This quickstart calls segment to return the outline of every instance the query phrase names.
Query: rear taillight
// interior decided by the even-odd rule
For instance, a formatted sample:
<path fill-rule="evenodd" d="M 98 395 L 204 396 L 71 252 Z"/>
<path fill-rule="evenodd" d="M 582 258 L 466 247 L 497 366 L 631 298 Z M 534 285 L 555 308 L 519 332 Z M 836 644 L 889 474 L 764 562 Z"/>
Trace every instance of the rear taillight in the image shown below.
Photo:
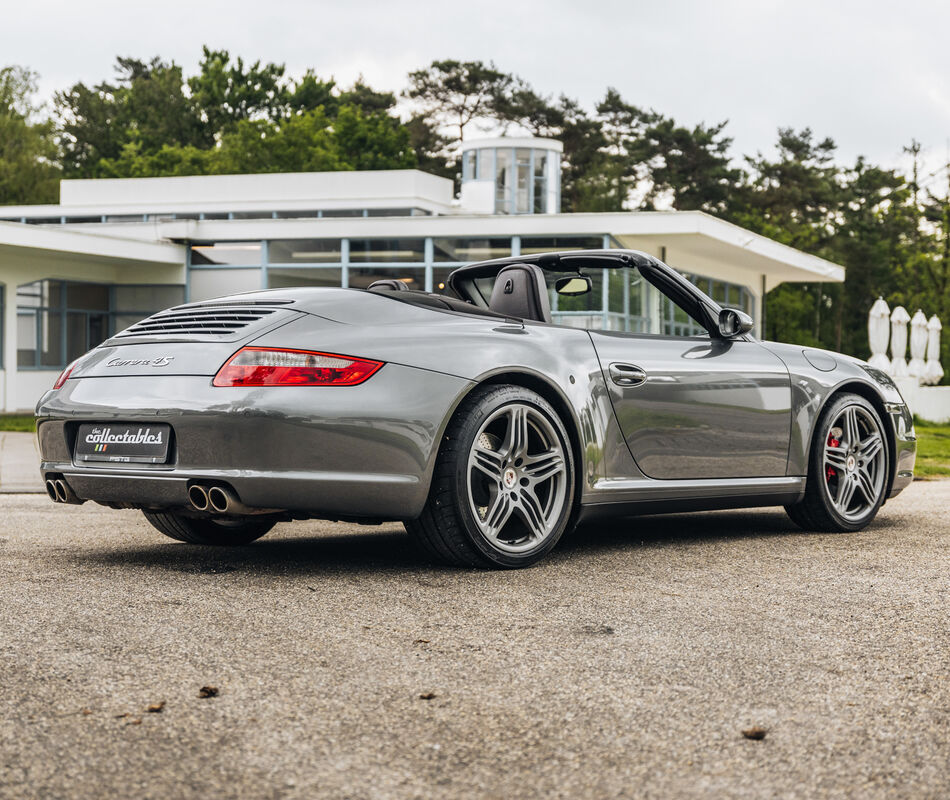
<path fill-rule="evenodd" d="M 220 369 L 213 380 L 213 385 L 219 387 L 252 386 L 352 386 L 364 382 L 382 367 L 384 362 L 341 355 L 310 351 L 253 347 L 245 347 L 233 355 Z"/>
<path fill-rule="evenodd" d="M 53 390 L 57 390 L 61 388 L 74 370 L 78 363 L 79 359 L 77 359 L 67 366 L 59 376 L 53 386 Z"/>

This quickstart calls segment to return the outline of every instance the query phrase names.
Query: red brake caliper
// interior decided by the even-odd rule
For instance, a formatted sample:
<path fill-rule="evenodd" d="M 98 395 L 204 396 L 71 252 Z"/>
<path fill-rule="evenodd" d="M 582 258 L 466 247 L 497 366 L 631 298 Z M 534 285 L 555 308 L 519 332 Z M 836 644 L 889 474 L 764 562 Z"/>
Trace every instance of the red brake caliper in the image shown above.
<path fill-rule="evenodd" d="M 830 466 L 826 468 L 826 479 L 829 481 L 837 476 L 836 469 Z M 829 434 L 828 442 L 828 446 L 836 448 L 840 446 L 840 440 L 835 438 L 832 434 Z"/>

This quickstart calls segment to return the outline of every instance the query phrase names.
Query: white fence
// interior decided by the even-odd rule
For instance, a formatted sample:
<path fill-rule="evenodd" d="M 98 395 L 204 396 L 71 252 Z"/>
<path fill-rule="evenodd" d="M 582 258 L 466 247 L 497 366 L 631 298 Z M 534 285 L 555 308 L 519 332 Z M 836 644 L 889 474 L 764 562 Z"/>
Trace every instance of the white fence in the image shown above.
<path fill-rule="evenodd" d="M 878 298 L 870 310 L 868 322 L 869 343 L 872 352 L 869 361 L 871 365 L 886 372 L 894 378 L 912 411 L 921 418 L 936 422 L 950 422 L 950 386 L 937 387 L 945 372 L 940 362 L 940 339 L 942 324 L 935 314 L 928 318 L 920 308 L 912 317 L 901 305 L 891 311 L 883 298 Z M 909 323 L 910 361 L 906 359 Z M 887 355 L 889 342 L 891 356 Z"/>

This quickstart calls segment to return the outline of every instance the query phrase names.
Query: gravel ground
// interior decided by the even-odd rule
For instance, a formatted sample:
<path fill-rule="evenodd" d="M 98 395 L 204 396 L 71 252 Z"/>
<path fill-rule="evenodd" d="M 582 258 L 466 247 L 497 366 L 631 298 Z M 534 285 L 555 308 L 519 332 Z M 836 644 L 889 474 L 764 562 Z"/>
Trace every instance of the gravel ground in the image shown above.
<path fill-rule="evenodd" d="M 950 521 L 950 481 L 916 483 L 885 508 L 871 530 L 851 535 L 806 534 L 795 530 L 779 509 L 642 518 L 579 530 L 538 567 L 515 573 L 460 571 L 422 565 L 398 525 L 370 528 L 314 522 L 283 525 L 253 546 L 228 551 L 177 544 L 152 531 L 137 512 L 55 506 L 42 496 L 4 495 L 0 506 L 0 797 L 332 797 L 336 798 L 477 797 L 945 797 L 950 795 Z M 741 731 L 764 728 L 765 739 L 748 740 Z M 217 687 L 218 697 L 198 697 L 202 686 Z"/>

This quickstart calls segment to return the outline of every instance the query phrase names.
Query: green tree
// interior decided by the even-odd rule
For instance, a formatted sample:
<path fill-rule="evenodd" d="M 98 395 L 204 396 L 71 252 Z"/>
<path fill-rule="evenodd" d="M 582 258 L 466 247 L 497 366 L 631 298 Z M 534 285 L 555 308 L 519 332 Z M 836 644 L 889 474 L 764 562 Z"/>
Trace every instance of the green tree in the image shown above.
<path fill-rule="evenodd" d="M 455 155 L 451 152 L 449 140 L 439 132 L 438 126 L 422 113 L 411 117 L 403 124 L 409 135 L 409 144 L 416 155 L 416 167 L 423 171 L 453 180 L 458 170 Z"/>
<path fill-rule="evenodd" d="M 409 168 L 416 167 L 416 157 L 411 147 L 409 131 L 394 118 L 379 112 L 365 113 L 361 107 L 353 105 L 342 105 L 333 124 L 333 138 L 340 160 L 352 169 L 362 170 L 371 169 L 375 170 Z"/>
<path fill-rule="evenodd" d="M 195 112 L 203 122 L 206 142 L 210 144 L 214 139 L 244 120 L 275 120 L 287 115 L 293 93 L 284 77 L 285 67 L 281 64 L 254 62 L 247 65 L 240 56 L 233 59 L 228 50 L 213 50 L 203 45 L 203 53 L 199 65 L 199 73 L 189 78 L 187 82 Z M 311 87 L 309 74 L 304 76 L 308 91 Z"/>
<path fill-rule="evenodd" d="M 770 159 L 760 154 L 745 158 L 751 174 L 724 211 L 726 216 L 744 227 L 804 251 L 828 257 L 827 246 L 836 234 L 839 210 L 845 198 L 840 181 L 840 169 L 833 163 L 836 146 L 830 137 L 817 142 L 809 128 L 797 132 L 790 128 L 781 128 L 779 132 L 776 158 Z M 816 346 L 823 343 L 820 335 L 822 314 L 827 310 L 826 286 L 819 282 L 806 284 L 782 284 L 770 292 L 766 299 L 767 338 Z"/>
<path fill-rule="evenodd" d="M 34 104 L 38 75 L 22 66 L 12 65 L 0 68 L 0 204 L 25 204 L 52 203 L 57 201 L 60 170 L 52 123 L 45 119 L 37 119 L 40 108 Z"/>
<path fill-rule="evenodd" d="M 741 171 L 730 163 L 729 149 L 733 140 L 723 135 L 726 121 L 709 127 L 701 123 L 691 129 L 678 125 L 670 118 L 661 118 L 648 126 L 644 134 L 647 141 L 646 152 L 649 169 L 650 187 L 644 200 L 644 208 L 655 208 L 658 197 L 669 196 L 673 208 L 681 210 L 699 209 L 714 213 L 723 213 L 734 196 L 736 187 L 741 178 Z"/>
<path fill-rule="evenodd" d="M 459 141 L 464 139 L 465 127 L 475 120 L 488 117 L 494 119 L 496 101 L 503 96 L 513 80 L 511 76 L 498 70 L 492 62 L 487 65 L 480 61 L 461 62 L 456 60 L 435 60 L 429 67 L 408 73 L 409 87 L 406 92 L 406 97 L 419 101 L 424 111 L 442 124 L 457 127 Z"/>
<path fill-rule="evenodd" d="M 147 63 L 136 59 L 119 57 L 116 68 L 118 79 L 116 83 L 102 83 L 90 88 L 80 83 L 56 94 L 54 101 L 60 116 L 60 144 L 63 151 L 64 171 L 68 177 L 100 177 L 103 173 L 102 161 L 115 162 L 131 144 L 140 153 L 153 153 L 164 147 L 206 147 L 211 141 L 190 98 L 185 95 L 181 68 L 176 64 L 155 58 Z"/>

